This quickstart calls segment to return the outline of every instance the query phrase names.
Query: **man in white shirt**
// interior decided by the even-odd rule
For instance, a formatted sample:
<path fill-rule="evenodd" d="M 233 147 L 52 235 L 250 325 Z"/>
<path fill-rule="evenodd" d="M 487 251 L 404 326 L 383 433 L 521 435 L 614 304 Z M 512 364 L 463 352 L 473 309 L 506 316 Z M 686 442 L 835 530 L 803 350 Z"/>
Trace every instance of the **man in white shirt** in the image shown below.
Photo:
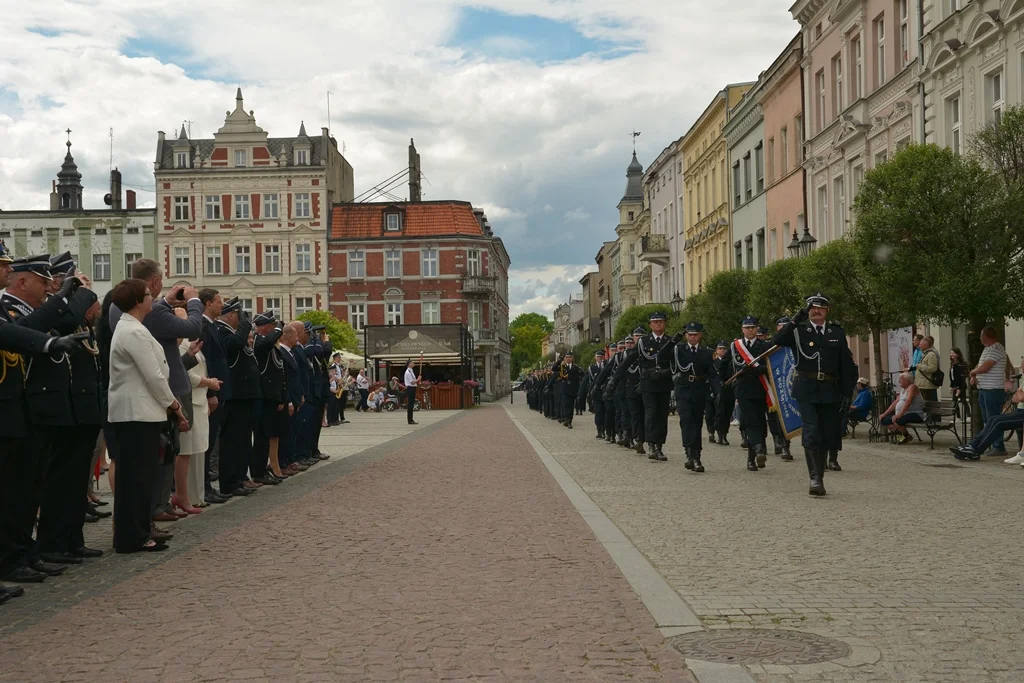
<path fill-rule="evenodd" d="M 404 383 L 406 387 L 407 405 L 407 414 L 408 424 L 413 425 L 418 424 L 413 419 L 413 408 L 416 397 L 416 389 L 421 377 L 416 375 L 413 369 L 413 360 L 409 359 L 405 370 Z"/>
<path fill-rule="evenodd" d="M 987 424 L 989 420 L 1001 414 L 1005 396 L 1004 385 L 1005 381 L 1007 356 L 1004 347 L 997 341 L 995 329 L 991 327 L 986 327 L 981 330 L 980 340 L 984 347 L 977 367 L 970 371 L 970 382 L 976 385 L 979 391 L 978 396 L 983 423 Z M 992 443 L 991 447 L 987 454 L 994 455 L 1006 455 L 1001 431 Z"/>

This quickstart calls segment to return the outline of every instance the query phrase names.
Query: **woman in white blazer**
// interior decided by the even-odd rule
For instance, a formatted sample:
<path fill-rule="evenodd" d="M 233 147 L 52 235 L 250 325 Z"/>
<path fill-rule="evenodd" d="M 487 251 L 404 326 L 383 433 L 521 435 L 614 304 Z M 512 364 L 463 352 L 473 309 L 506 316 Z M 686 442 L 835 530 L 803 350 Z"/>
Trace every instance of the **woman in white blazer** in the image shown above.
<path fill-rule="evenodd" d="M 119 553 L 165 550 L 167 543 L 156 543 L 150 537 L 150 520 L 153 508 L 153 482 L 162 453 L 161 435 L 171 413 L 175 416 L 182 431 L 189 429 L 181 407 L 168 385 L 169 369 L 163 349 L 142 322 L 152 309 L 153 299 L 144 280 L 129 279 L 117 284 L 110 293 L 112 301 L 124 314 L 116 326 L 111 342 L 108 399 L 108 420 L 114 437 L 110 447 L 117 462 L 115 474 L 114 549 Z"/>
<path fill-rule="evenodd" d="M 188 514 L 197 514 L 202 512 L 201 507 L 206 507 L 203 497 L 205 486 L 204 470 L 205 464 L 205 453 L 209 446 L 209 411 L 207 395 L 209 389 L 219 391 L 221 383 L 219 379 L 209 377 L 205 357 L 201 351 L 195 354 L 197 365 L 187 371 L 192 389 L 192 405 L 193 423 L 189 431 L 181 434 L 179 452 L 175 461 L 175 493 L 172 497 L 172 505 Z M 184 339 L 179 346 L 182 355 L 190 351 L 190 342 Z"/>

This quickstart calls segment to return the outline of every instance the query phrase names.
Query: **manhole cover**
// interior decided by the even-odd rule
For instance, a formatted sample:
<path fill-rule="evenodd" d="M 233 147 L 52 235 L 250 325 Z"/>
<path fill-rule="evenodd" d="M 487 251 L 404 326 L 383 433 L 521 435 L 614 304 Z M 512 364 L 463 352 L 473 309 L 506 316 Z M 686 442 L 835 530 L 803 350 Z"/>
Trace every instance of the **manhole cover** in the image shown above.
<path fill-rule="evenodd" d="M 685 657 L 719 663 L 796 665 L 819 663 L 846 657 L 850 654 L 850 647 L 842 642 L 810 633 L 781 630 L 736 629 L 686 634 L 672 639 L 672 647 Z"/>

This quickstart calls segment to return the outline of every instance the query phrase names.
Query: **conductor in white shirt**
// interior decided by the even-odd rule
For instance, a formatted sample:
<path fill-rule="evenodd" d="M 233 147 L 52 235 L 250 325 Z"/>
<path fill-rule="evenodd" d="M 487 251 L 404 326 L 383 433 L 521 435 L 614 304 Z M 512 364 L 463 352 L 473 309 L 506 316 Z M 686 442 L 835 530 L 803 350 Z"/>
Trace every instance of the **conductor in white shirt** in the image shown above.
<path fill-rule="evenodd" d="M 417 424 L 413 419 L 413 408 L 416 398 L 416 389 L 422 377 L 416 375 L 413 369 L 413 359 L 408 359 L 404 377 L 404 383 L 406 387 L 408 424 L 413 425 Z"/>

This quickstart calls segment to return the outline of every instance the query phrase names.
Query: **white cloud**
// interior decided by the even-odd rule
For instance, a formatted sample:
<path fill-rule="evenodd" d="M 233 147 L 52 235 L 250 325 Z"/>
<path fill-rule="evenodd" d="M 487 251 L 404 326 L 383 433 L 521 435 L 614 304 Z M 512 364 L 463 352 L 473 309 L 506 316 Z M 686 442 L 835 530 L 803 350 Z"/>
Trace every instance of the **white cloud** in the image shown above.
<path fill-rule="evenodd" d="M 543 267 L 520 269 L 512 268 L 509 273 L 510 311 L 510 320 L 525 312 L 536 312 L 551 318 L 554 310 L 557 306 L 568 301 L 569 297 L 580 292 L 579 279 L 594 267 L 584 264 L 577 265 L 552 265 Z"/>
<path fill-rule="evenodd" d="M 583 222 L 590 218 L 590 214 L 585 211 L 582 207 L 578 207 L 565 213 L 565 218 L 566 222 Z"/>

